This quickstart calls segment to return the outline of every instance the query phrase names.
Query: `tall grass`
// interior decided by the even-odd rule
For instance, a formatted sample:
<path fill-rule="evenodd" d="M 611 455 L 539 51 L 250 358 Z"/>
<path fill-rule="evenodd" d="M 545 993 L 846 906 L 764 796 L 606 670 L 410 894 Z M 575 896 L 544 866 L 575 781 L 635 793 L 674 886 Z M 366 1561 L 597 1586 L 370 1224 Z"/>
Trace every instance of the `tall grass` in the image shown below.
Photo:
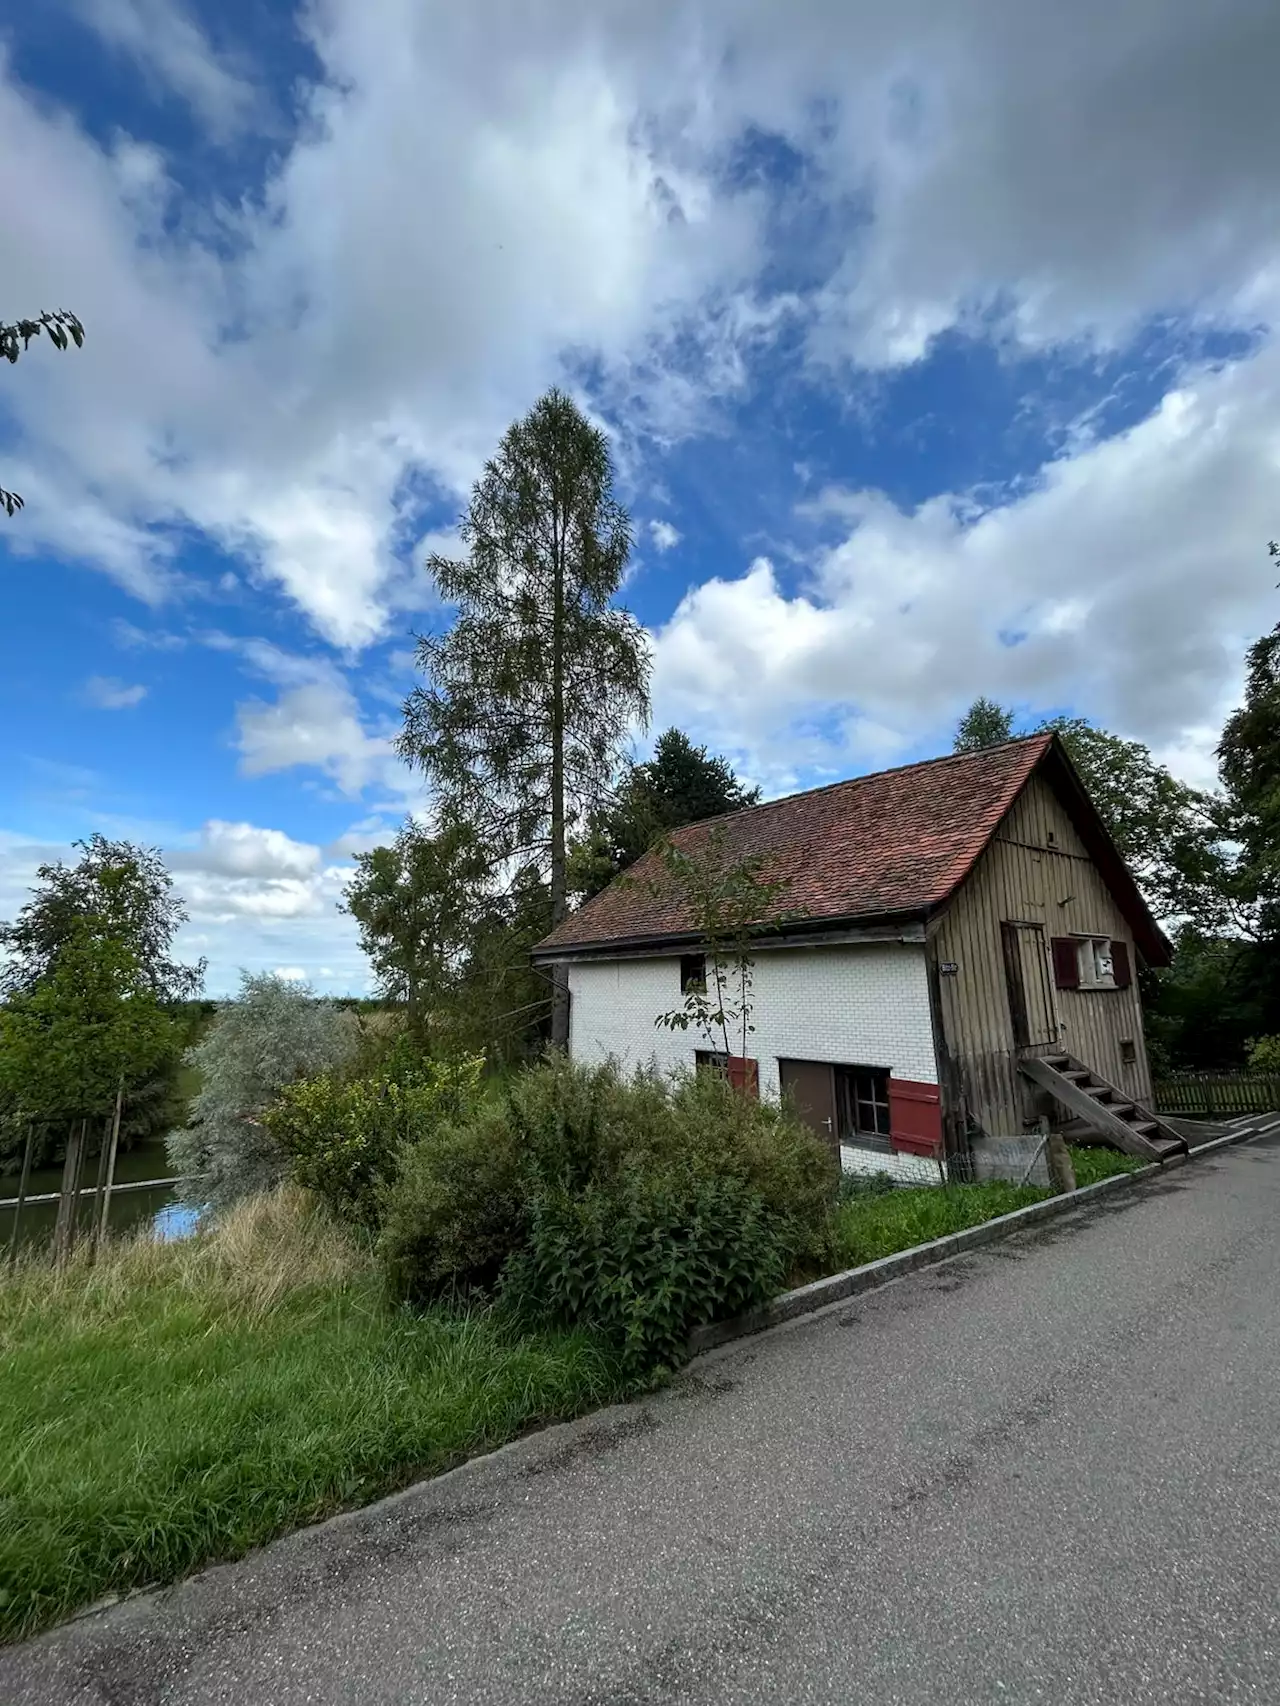
<path fill-rule="evenodd" d="M 1069 1146 L 1077 1185 L 1083 1187 L 1117 1175 L 1132 1172 L 1147 1164 L 1142 1159 L 1102 1146 Z"/>
<path fill-rule="evenodd" d="M 863 1193 L 841 1204 L 835 1212 L 835 1245 L 840 1267 L 854 1267 L 973 1226 L 1049 1196 L 1047 1190 L 998 1182 L 941 1188 L 936 1186 L 898 1188 L 881 1194 Z"/>
<path fill-rule="evenodd" d="M 857 1266 L 979 1224 L 1048 1197 L 1048 1190 L 1000 1181 L 946 1187 L 930 1186 L 861 1191 L 840 1205 L 835 1212 L 834 1245 L 839 1267 Z M 1133 1157 L 1106 1148 L 1071 1145 L 1069 1149 L 1078 1187 L 1134 1170 L 1144 1164 Z"/>
<path fill-rule="evenodd" d="M 107 1594 L 170 1581 L 210 1560 L 234 1557 L 280 1533 L 447 1467 L 536 1423 L 566 1417 L 616 1397 L 623 1387 L 615 1364 L 586 1336 L 551 1333 L 514 1338 L 491 1318 L 434 1311 L 418 1317 L 389 1308 L 367 1252 L 293 1190 L 243 1204 L 213 1232 L 169 1246 L 140 1241 L 110 1246 L 94 1267 L 74 1262 L 60 1275 L 32 1262 L 0 1289 L 0 1640 L 20 1638 Z"/>

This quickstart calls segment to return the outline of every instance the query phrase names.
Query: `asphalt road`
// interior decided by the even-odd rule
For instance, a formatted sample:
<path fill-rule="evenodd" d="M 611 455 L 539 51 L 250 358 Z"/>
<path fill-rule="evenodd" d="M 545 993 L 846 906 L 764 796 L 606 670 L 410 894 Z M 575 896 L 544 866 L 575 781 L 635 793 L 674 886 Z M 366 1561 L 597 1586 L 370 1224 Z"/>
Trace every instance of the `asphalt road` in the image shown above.
<path fill-rule="evenodd" d="M 250 1560 L 0 1654 L 2 1706 L 449 1706 L 453 1703 L 654 1706 L 675 1701 L 965 1706 L 969 1703 L 1276 1702 L 1280 1696 L 1280 1134 L 1194 1162 L 1143 1190 L 897 1283 L 818 1318 L 706 1358 L 659 1398 L 543 1434 L 382 1505 L 285 1541 Z"/>

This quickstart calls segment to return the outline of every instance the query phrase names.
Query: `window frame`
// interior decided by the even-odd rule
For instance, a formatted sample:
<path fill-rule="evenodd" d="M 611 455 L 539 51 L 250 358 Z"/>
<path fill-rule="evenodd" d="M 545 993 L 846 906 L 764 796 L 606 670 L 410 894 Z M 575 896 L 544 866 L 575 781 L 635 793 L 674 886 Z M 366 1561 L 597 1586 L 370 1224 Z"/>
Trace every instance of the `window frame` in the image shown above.
<path fill-rule="evenodd" d="M 694 1053 L 694 1063 L 695 1073 L 711 1072 L 728 1079 L 730 1056 L 721 1051 L 702 1049 L 697 1049 Z"/>
<path fill-rule="evenodd" d="M 1078 958 L 1079 989 L 1087 991 L 1114 990 L 1119 987 L 1115 978 L 1114 955 L 1111 936 L 1089 935 L 1078 938 L 1077 954 Z M 1105 976 L 1096 976 L 1100 948 L 1104 952 L 1109 969 Z"/>
<path fill-rule="evenodd" d="M 840 1143 L 884 1153 L 892 1153 L 892 1124 L 891 1069 L 862 1065 L 835 1064 L 833 1068 L 835 1079 L 836 1126 Z"/>
<path fill-rule="evenodd" d="M 681 995 L 688 995 L 692 993 L 704 994 L 707 988 L 706 975 L 706 954 L 688 954 L 680 956 L 679 969 Z"/>

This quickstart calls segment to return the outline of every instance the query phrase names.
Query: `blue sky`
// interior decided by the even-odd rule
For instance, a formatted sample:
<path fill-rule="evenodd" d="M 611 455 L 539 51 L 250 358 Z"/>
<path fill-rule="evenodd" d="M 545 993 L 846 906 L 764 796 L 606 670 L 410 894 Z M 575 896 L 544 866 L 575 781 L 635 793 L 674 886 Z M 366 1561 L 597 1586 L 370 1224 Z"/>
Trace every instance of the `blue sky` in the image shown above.
<path fill-rule="evenodd" d="M 163 847 L 192 912 L 186 945 L 209 956 L 215 994 L 243 968 L 288 969 L 331 991 L 363 988 L 366 970 L 338 900 L 352 857 L 430 803 L 390 749 L 412 670 L 412 633 L 441 620 L 421 562 L 449 540 L 470 483 L 504 427 L 550 383 L 566 384 L 608 429 L 638 541 L 626 595 L 653 639 L 655 730 L 677 722 L 774 793 L 946 749 L 956 716 L 978 691 L 1016 702 L 1029 717 L 1068 707 L 1149 743 L 1182 775 L 1208 782 L 1216 731 L 1239 691 L 1243 645 L 1277 617 L 1265 542 L 1280 530 L 1280 227 L 1272 67 L 1280 21 L 1262 0 L 1049 4 L 1047 0 L 816 0 L 630 4 L 559 0 L 519 12 L 496 0 L 323 0 L 296 11 L 260 0 L 55 0 L 33 11 L 0 0 L 0 156 L 25 168 L 1 232 L 5 319 L 65 305 L 86 323 L 86 349 L 63 356 L 40 346 L 0 377 L 0 479 L 28 504 L 1 526 L 0 917 L 19 905 L 36 865 L 96 828 Z"/>

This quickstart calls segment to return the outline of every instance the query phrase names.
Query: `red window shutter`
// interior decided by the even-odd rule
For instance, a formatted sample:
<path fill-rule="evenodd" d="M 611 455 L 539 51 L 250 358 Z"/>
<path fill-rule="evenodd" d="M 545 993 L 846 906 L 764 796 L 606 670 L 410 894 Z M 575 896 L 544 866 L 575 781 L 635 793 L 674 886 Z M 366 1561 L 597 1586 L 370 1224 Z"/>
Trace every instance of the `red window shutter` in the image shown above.
<path fill-rule="evenodd" d="M 888 1089 L 890 1113 L 890 1140 L 895 1151 L 936 1158 L 941 1152 L 943 1138 L 939 1087 L 935 1084 L 905 1080 L 889 1076 Z"/>
<path fill-rule="evenodd" d="M 745 1095 L 758 1099 L 759 1093 L 758 1061 L 752 1058 L 729 1056 L 727 1060 L 727 1073 L 730 1084 Z"/>
<path fill-rule="evenodd" d="M 1080 984 L 1079 963 L 1079 943 L 1076 938 L 1052 938 L 1052 952 L 1056 987 L 1060 989 L 1078 989 Z"/>
<path fill-rule="evenodd" d="M 1128 944 L 1120 940 L 1114 940 L 1110 943 L 1113 969 L 1113 977 L 1116 988 L 1121 989 L 1128 988 L 1132 982 L 1132 972 Z"/>

